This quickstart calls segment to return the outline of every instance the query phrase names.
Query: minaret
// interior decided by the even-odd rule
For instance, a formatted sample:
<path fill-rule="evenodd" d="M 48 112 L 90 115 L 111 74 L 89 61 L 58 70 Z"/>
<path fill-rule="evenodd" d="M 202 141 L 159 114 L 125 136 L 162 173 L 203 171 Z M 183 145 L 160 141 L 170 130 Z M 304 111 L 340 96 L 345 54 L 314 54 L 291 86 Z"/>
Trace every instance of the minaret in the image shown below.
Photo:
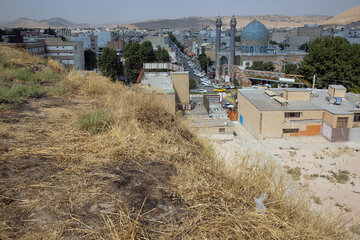
<path fill-rule="evenodd" d="M 234 15 L 233 15 L 230 22 L 230 54 L 230 64 L 233 65 L 234 65 L 235 59 L 235 41 L 236 25 L 237 23 Z"/>
<path fill-rule="evenodd" d="M 220 66 L 219 60 L 218 57 L 218 53 L 220 52 L 221 40 L 221 30 L 222 22 L 220 16 L 219 16 L 216 21 L 216 59 L 215 63 L 217 71 L 217 75 L 218 74 Z"/>

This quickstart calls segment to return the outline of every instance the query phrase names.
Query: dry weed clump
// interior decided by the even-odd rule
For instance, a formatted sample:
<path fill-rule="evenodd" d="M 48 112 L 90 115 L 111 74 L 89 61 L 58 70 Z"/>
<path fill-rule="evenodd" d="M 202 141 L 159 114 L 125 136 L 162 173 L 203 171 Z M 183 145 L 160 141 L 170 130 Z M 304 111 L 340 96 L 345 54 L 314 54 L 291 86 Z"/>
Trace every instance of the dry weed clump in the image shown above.
<path fill-rule="evenodd" d="M 234 157 L 233 162 L 225 164 L 214 156 L 213 150 L 194 136 L 178 118 L 165 111 L 166 103 L 145 88 L 125 86 L 91 72 L 71 72 L 58 85 L 68 97 L 52 96 L 29 103 L 29 108 L 37 111 L 15 112 L 0 116 L 0 127 L 1 145 L 5 146 L 0 153 L 0 180 L 4 183 L 0 187 L 0 238 L 7 239 L 227 239 L 343 239 L 349 236 L 340 222 L 315 211 L 297 188 L 291 188 L 284 172 L 270 159 L 250 153 Z M 79 114 L 90 109 L 103 109 L 108 115 L 107 130 L 92 134 L 79 128 L 77 122 Z M 269 195 L 264 204 L 268 208 L 261 212 L 255 211 L 254 197 L 259 197 L 263 192 Z"/>

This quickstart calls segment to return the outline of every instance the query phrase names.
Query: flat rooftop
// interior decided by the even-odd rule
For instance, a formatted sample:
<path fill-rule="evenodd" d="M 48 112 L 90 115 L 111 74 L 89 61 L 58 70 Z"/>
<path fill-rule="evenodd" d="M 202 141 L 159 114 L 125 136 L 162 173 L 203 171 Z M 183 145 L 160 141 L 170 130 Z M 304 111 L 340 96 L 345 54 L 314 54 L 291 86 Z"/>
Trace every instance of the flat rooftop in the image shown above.
<path fill-rule="evenodd" d="M 330 104 L 326 99 L 329 95 L 327 89 L 317 90 L 315 96 L 311 96 L 309 101 L 289 101 L 287 106 L 283 106 L 278 102 L 266 94 L 265 93 L 265 89 L 240 89 L 237 91 L 241 94 L 259 110 L 262 111 L 324 111 L 324 110 L 336 115 L 347 114 L 353 114 L 353 111 L 360 111 L 360 108 L 356 108 L 356 95 L 349 93 L 347 93 L 345 98 L 342 99 L 342 104 L 340 105 Z M 270 90 L 279 95 L 283 92 L 284 89 L 278 88 L 273 88 Z M 284 90 L 290 90 L 288 88 Z"/>
<path fill-rule="evenodd" d="M 168 93 L 170 94 L 175 93 L 170 73 L 164 72 L 145 72 L 143 77 L 141 81 L 141 84 L 148 85 L 149 87 L 158 89 L 161 92 Z"/>

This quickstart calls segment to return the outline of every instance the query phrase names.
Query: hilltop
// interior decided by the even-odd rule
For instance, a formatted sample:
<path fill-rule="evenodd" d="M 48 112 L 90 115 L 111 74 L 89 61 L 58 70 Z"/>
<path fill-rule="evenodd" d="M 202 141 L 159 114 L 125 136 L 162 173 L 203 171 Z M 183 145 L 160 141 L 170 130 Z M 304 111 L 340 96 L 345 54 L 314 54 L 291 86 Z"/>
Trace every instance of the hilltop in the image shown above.
<path fill-rule="evenodd" d="M 321 25 L 346 25 L 355 22 L 359 22 L 360 20 L 360 5 L 358 5 L 344 12 L 325 21 L 322 21 L 318 24 Z"/>
<path fill-rule="evenodd" d="M 160 100 L 147 88 L 136 85 L 126 86 L 92 72 L 66 72 L 57 63 L 47 59 L 40 59 L 16 49 L 0 46 L 0 182 L 0 213 L 0 239 L 204 239 L 349 239 L 350 235 L 339 220 L 318 211 L 272 159 L 253 153 L 236 154 L 232 158 L 230 167 L 217 157 L 212 147 L 188 130 L 180 116 L 174 116 L 164 110 L 167 103 Z M 255 210 L 254 197 L 259 197 L 264 192 L 269 196 L 264 202 L 267 209 L 261 212 Z"/>
<path fill-rule="evenodd" d="M 250 16 L 236 16 L 238 28 L 244 27 L 250 22 L 255 19 L 261 21 L 265 26 L 269 28 L 292 27 L 297 27 L 304 26 L 304 24 L 312 24 L 329 19 L 331 17 L 322 15 L 312 16 L 292 16 L 270 15 L 254 15 Z M 161 28 L 180 29 L 201 29 L 202 26 L 207 27 L 205 26 L 215 27 L 216 17 L 186 17 L 188 18 L 172 19 L 165 19 L 153 20 L 131 24 L 139 28 L 150 28 L 157 29 Z M 230 23 L 231 16 L 222 16 L 223 26 L 229 27 Z"/>
<path fill-rule="evenodd" d="M 90 26 L 87 24 L 78 24 L 74 23 L 62 18 L 55 18 L 41 20 L 38 21 L 38 20 L 26 18 L 19 18 L 13 21 L 8 23 L 3 26 L 10 28 L 17 28 L 21 27 L 26 28 L 50 28 L 48 27 L 54 28 L 75 27 L 83 27 Z"/>

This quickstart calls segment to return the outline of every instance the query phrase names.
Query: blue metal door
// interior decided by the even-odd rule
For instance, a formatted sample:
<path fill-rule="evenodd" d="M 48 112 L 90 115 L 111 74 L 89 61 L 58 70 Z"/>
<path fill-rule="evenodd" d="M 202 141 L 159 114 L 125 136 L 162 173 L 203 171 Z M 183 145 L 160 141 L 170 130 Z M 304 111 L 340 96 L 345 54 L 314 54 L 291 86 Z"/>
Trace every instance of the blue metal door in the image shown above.
<path fill-rule="evenodd" d="M 240 119 L 239 120 L 241 125 L 243 125 L 243 117 L 244 116 L 240 115 Z"/>

